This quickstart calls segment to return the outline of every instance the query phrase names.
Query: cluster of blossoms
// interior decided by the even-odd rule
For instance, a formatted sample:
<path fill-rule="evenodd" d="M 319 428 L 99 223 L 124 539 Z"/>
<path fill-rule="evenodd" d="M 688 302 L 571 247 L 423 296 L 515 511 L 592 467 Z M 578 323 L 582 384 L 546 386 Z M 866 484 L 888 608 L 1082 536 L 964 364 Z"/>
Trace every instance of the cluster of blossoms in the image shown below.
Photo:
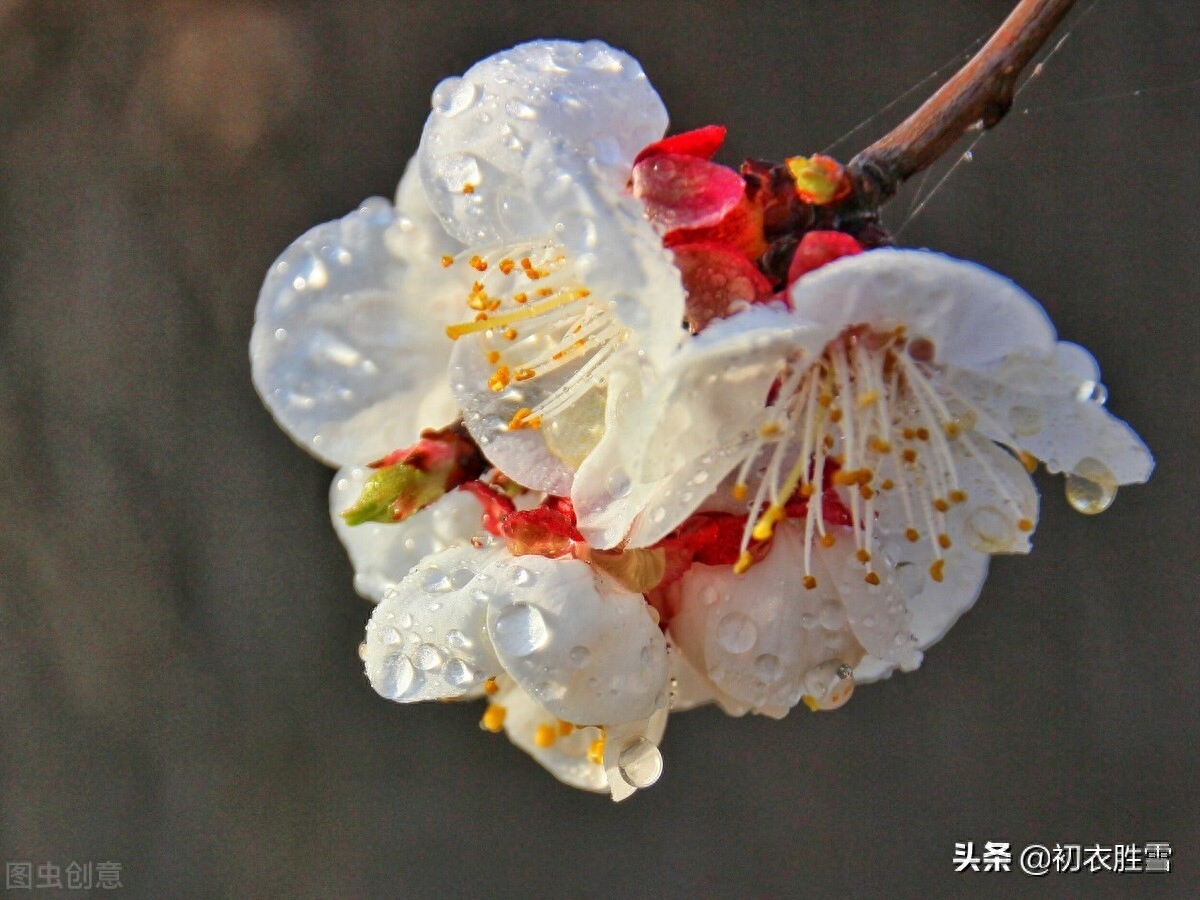
<path fill-rule="evenodd" d="M 506 733 L 563 782 L 621 797 L 658 779 L 667 713 L 713 702 L 732 715 L 837 709 L 858 684 L 912 668 L 978 596 L 991 553 L 1027 552 L 1039 509 L 1029 473 L 1039 464 L 1068 476 L 1068 498 L 1084 513 L 1105 509 L 1119 484 L 1145 481 L 1153 461 L 1136 434 L 1106 412 L 1096 364 L 1082 348 L 1058 341 L 1041 307 L 1012 283 L 978 266 L 929 252 L 893 249 L 876 223 L 838 214 L 850 184 L 837 163 L 821 156 L 731 169 L 712 162 L 725 130 L 712 126 L 664 139 L 667 113 L 636 61 L 603 43 L 530 42 L 489 58 L 437 87 L 420 146 L 391 203 L 378 198 L 298 239 L 271 268 L 261 294 L 251 348 L 256 386 L 280 424 L 316 456 L 339 469 L 330 494 L 334 525 L 352 557 L 358 591 L 377 603 L 361 650 L 370 684 L 391 701 L 485 698 L 483 728 Z"/>

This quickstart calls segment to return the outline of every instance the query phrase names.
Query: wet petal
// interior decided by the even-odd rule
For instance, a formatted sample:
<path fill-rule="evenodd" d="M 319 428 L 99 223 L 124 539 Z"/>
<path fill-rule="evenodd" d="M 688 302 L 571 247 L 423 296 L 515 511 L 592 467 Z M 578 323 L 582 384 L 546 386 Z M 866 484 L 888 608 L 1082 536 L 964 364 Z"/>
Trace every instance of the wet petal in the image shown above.
<path fill-rule="evenodd" d="M 664 232 L 680 228 L 702 228 L 715 225 L 739 204 L 745 192 L 745 183 L 739 174 L 730 168 L 694 156 L 677 153 L 656 154 L 638 163 L 633 170 L 633 194 L 644 204 L 647 218 Z"/>
<path fill-rule="evenodd" d="M 664 733 L 668 714 L 667 708 L 658 710 L 646 720 L 606 728 L 603 762 L 613 801 L 620 801 L 627 798 L 640 789 L 648 788 L 657 782 L 663 771 L 663 761 L 658 746 Z"/>
<path fill-rule="evenodd" d="M 349 555 L 355 570 L 354 587 L 362 596 L 377 602 L 382 599 L 387 590 L 400 582 L 418 562 L 429 555 L 451 547 L 469 543 L 471 537 L 481 532 L 481 504 L 467 491 L 453 491 L 401 522 L 389 523 L 370 522 L 354 526 L 347 525 L 340 513 L 354 504 L 372 470 L 361 467 L 346 467 L 336 474 L 330 489 L 330 509 L 333 526 Z"/>
<path fill-rule="evenodd" d="M 794 706 L 810 690 L 805 677 L 826 662 L 855 666 L 865 653 L 852 628 L 835 581 L 821 563 L 815 563 L 818 587 L 810 591 L 801 586 L 799 575 L 803 552 L 803 533 L 788 522 L 779 527 L 768 556 L 741 576 L 728 567 L 694 566 L 681 580 L 681 608 L 670 623 L 670 633 L 693 665 L 702 670 L 721 691 L 759 710 L 780 713 Z"/>
<path fill-rule="evenodd" d="M 1153 468 L 1153 458 L 1143 442 L 1127 424 L 1106 411 L 1103 404 L 1106 393 L 1098 381 L 1099 373 L 1087 352 L 1072 344 L 1059 344 L 1052 355 L 1034 356 L 1015 353 L 987 370 L 948 369 L 945 376 L 946 386 L 981 414 L 976 427 L 991 438 L 1028 453 L 1041 460 L 1052 473 L 1085 470 L 1098 462 L 1100 472 L 1107 470 L 1110 486 L 1146 482 Z"/>
<path fill-rule="evenodd" d="M 630 407 L 618 428 L 610 429 L 579 471 L 572 493 L 581 532 L 594 547 L 613 547 L 628 536 L 631 546 L 649 546 L 667 534 L 702 503 L 728 473 L 758 447 L 758 429 L 767 417 L 766 403 L 771 387 L 786 360 L 801 361 L 820 351 L 830 332 L 809 327 L 781 310 L 754 308 L 716 323 L 680 351 L 643 401 Z"/>
<path fill-rule="evenodd" d="M 502 547 L 478 549 L 468 545 L 446 549 L 423 559 L 396 587 L 387 592 L 374 611 L 366 629 L 365 672 L 376 691 L 389 700 L 404 702 L 460 697 L 477 689 L 484 681 L 502 671 L 486 629 L 486 613 L 495 582 L 486 573 L 488 565 L 506 554 Z"/>
<path fill-rule="evenodd" d="M 667 657 L 664 639 L 641 595 L 628 592 L 608 579 L 597 576 L 590 566 L 578 560 L 525 556 L 500 560 L 486 571 L 497 582 L 488 610 L 487 627 L 501 664 L 518 685 L 555 716 L 577 724 L 617 724 L 646 718 L 667 702 Z"/>
<path fill-rule="evenodd" d="M 313 454 L 333 465 L 362 463 L 415 441 L 422 427 L 443 425 L 454 415 L 444 376 L 450 349 L 441 332 L 447 323 L 454 277 L 428 250 L 442 246 L 446 236 L 431 234 L 427 217 L 407 217 L 380 198 L 373 198 L 345 218 L 316 227 L 294 242 L 270 269 L 259 298 L 251 346 L 254 382 L 264 401 L 282 427 Z"/>
<path fill-rule="evenodd" d="M 601 728 L 591 726 L 574 727 L 549 712 L 505 674 L 498 679 L 500 689 L 489 702 L 504 709 L 503 727 L 510 740 L 527 753 L 559 780 L 568 785 L 590 791 L 606 792 L 610 788 L 601 753 L 597 762 L 592 747 L 603 738 Z"/>
<path fill-rule="evenodd" d="M 866 322 L 878 330 L 905 325 L 910 339 L 925 338 L 933 343 L 936 362 L 960 366 L 984 366 L 1017 351 L 1050 351 L 1056 335 L 1042 307 L 1012 282 L 978 265 L 927 251 L 880 249 L 837 260 L 795 282 L 790 291 L 793 306 L 799 316 L 838 328 Z"/>
<path fill-rule="evenodd" d="M 447 231 L 466 244 L 485 244 L 550 233 L 569 207 L 569 194 L 559 197 L 557 189 L 578 179 L 604 178 L 617 191 L 624 187 L 636 153 L 662 136 L 667 123 L 667 113 L 636 59 L 601 42 L 535 41 L 498 53 L 474 65 L 460 78 L 450 78 L 438 85 L 418 153 L 426 192 Z"/>

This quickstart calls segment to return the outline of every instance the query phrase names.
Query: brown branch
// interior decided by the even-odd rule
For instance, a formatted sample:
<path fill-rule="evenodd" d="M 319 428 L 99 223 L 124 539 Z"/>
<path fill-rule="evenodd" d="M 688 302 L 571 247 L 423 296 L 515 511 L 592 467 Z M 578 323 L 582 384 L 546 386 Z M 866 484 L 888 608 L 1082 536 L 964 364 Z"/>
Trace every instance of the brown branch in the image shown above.
<path fill-rule="evenodd" d="M 904 181 L 933 163 L 970 129 L 991 129 L 1010 109 L 1018 75 L 1073 6 L 1074 0 L 1022 0 L 980 51 L 915 112 L 893 130 L 855 156 L 847 166 L 854 184 L 860 209 L 876 210 L 894 195 Z"/>

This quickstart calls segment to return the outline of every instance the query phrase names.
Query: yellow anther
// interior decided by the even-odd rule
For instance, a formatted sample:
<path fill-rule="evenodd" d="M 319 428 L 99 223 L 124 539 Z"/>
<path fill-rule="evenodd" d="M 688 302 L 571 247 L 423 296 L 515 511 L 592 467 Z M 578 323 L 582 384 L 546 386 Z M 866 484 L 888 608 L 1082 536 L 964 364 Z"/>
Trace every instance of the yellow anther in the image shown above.
<path fill-rule="evenodd" d="M 889 441 L 880 438 L 876 436 L 871 436 L 868 441 L 868 446 L 874 451 L 881 454 L 888 453 L 891 449 L 891 445 Z"/>
<path fill-rule="evenodd" d="M 860 485 L 859 490 L 860 494 L 864 500 L 869 500 L 873 498 L 874 494 L 874 490 L 867 485 Z"/>
<path fill-rule="evenodd" d="M 832 404 L 834 400 L 833 394 L 823 393 L 818 396 L 818 404 L 825 408 L 829 408 Z"/>
<path fill-rule="evenodd" d="M 508 430 L 513 431 L 525 429 L 531 429 L 535 430 L 541 427 L 541 416 L 531 416 L 532 410 L 526 407 L 521 407 L 513 416 L 508 425 Z"/>
<path fill-rule="evenodd" d="M 916 543 L 919 539 L 919 532 L 914 528 L 910 527 L 906 529 L 905 534 L 906 538 L 911 542 Z"/>
<path fill-rule="evenodd" d="M 939 512 L 944 513 L 949 510 L 949 504 L 944 498 L 936 498 L 933 502 L 934 508 Z"/>
<path fill-rule="evenodd" d="M 961 433 L 962 429 L 958 422 L 949 421 L 944 424 L 944 429 L 947 437 L 951 439 L 956 439 Z"/>
<path fill-rule="evenodd" d="M 1028 533 L 1032 531 L 1034 527 L 1034 523 L 1030 519 L 1022 518 L 1017 521 L 1017 526 L 1020 531 Z"/>
<path fill-rule="evenodd" d="M 501 333 L 505 340 L 511 341 L 515 340 L 518 336 L 518 332 L 510 327 L 505 329 L 505 331 Z"/>
<path fill-rule="evenodd" d="M 930 575 L 935 582 L 941 583 L 944 578 L 944 569 L 945 559 L 937 559 L 930 565 Z"/>
<path fill-rule="evenodd" d="M 454 260 L 452 256 L 448 255 L 443 255 L 441 258 L 441 263 L 443 267 L 447 268 L 452 265 Z"/>
<path fill-rule="evenodd" d="M 876 586 L 880 584 L 880 578 L 878 574 L 874 572 L 868 572 L 864 577 L 865 582 L 873 586 Z"/>
<path fill-rule="evenodd" d="M 804 576 L 802 580 L 803 586 L 808 590 L 814 590 L 817 586 L 817 581 L 815 577 L 810 574 Z"/>
<path fill-rule="evenodd" d="M 513 297 L 514 302 L 518 304 L 523 304 L 527 302 L 528 298 L 527 293 L 523 292 L 517 292 Z"/>
<path fill-rule="evenodd" d="M 843 411 L 839 407 L 835 407 L 830 410 L 830 420 L 834 423 L 839 423 L 843 417 Z"/>
<path fill-rule="evenodd" d="M 834 534 L 830 533 L 823 534 L 820 539 L 823 547 L 830 548 L 836 543 L 836 538 Z"/>
<path fill-rule="evenodd" d="M 748 491 L 748 486 L 743 483 L 736 483 L 731 490 L 731 494 L 736 501 L 743 501 L 746 499 Z"/>
<path fill-rule="evenodd" d="M 1018 458 L 1029 473 L 1034 473 L 1038 465 L 1038 459 L 1031 454 L 1025 451 L 1018 451 Z"/>
<path fill-rule="evenodd" d="M 489 364 L 495 365 L 501 358 L 501 352 L 494 350 L 486 352 L 486 358 Z"/>
<path fill-rule="evenodd" d="M 857 402 L 858 408 L 865 408 L 870 406 L 879 400 L 879 393 L 873 389 L 869 390 L 858 398 Z"/>
<path fill-rule="evenodd" d="M 498 265 L 501 272 L 506 275 L 511 273 L 514 267 L 513 259 L 503 258 Z"/>
<path fill-rule="evenodd" d="M 915 463 L 917 456 L 916 452 L 911 449 L 905 449 L 902 453 L 903 461 L 909 464 Z"/>
<path fill-rule="evenodd" d="M 938 534 L 938 544 L 943 549 L 949 549 L 952 544 L 951 540 L 948 534 L 944 533 Z"/>
<path fill-rule="evenodd" d="M 905 440 L 912 440 L 916 437 L 916 432 L 910 428 L 904 428 L 902 431 L 902 435 Z"/>
<path fill-rule="evenodd" d="M 949 494 L 949 498 L 952 503 L 957 504 L 963 503 L 967 500 L 968 496 L 966 492 L 960 489 L 954 489 Z"/>
<path fill-rule="evenodd" d="M 759 431 L 759 435 L 764 438 L 772 438 L 777 436 L 782 433 L 782 429 L 777 422 L 767 422 L 760 426 Z"/>
<path fill-rule="evenodd" d="M 785 517 L 785 511 L 782 505 L 772 503 L 756 523 L 752 531 L 752 536 L 755 540 L 762 541 L 770 539 L 773 533 L 775 525 Z"/>
<path fill-rule="evenodd" d="M 798 493 L 802 499 L 809 499 L 813 494 L 815 489 L 812 483 L 805 483 L 799 486 Z"/>
<path fill-rule="evenodd" d="M 520 265 L 523 269 L 527 270 L 531 268 L 532 266 L 531 260 L 527 257 L 523 257 L 520 261 Z"/>
<path fill-rule="evenodd" d="M 542 297 L 548 297 L 555 293 L 553 289 L 548 287 L 538 288 L 536 292 L 537 296 Z M 580 292 L 580 297 L 587 296 L 587 292 Z"/>
<path fill-rule="evenodd" d="M 590 743 L 587 752 L 587 757 L 590 762 L 596 765 L 603 765 L 605 745 L 605 738 L 603 735 L 595 739 Z"/>
<path fill-rule="evenodd" d="M 870 552 L 863 548 L 857 550 L 855 555 L 858 561 L 864 564 L 870 562 L 871 558 Z"/>
<path fill-rule="evenodd" d="M 536 376 L 535 370 L 530 368 L 519 368 L 514 371 L 513 376 L 514 380 L 519 382 L 529 380 Z"/>
<path fill-rule="evenodd" d="M 489 696 L 494 696 L 499 690 L 499 686 L 495 677 L 486 680 L 483 686 L 484 693 Z"/>
<path fill-rule="evenodd" d="M 475 186 L 469 183 L 464 185 L 462 189 L 462 193 L 468 195 L 475 193 Z"/>
<path fill-rule="evenodd" d="M 505 707 L 498 704 L 493 704 L 488 707 L 481 720 L 480 724 L 483 729 L 493 733 L 502 731 L 507 711 Z"/>
<path fill-rule="evenodd" d="M 479 256 L 475 255 L 470 258 L 469 263 L 470 266 L 477 271 L 482 272 L 488 268 L 488 263 Z"/>
<path fill-rule="evenodd" d="M 894 482 L 890 479 L 885 479 L 879 486 L 881 490 L 892 490 L 895 486 Z"/>
<path fill-rule="evenodd" d="M 551 747 L 555 742 L 557 738 L 557 730 L 555 726 L 547 724 L 539 724 L 535 732 L 534 742 L 537 747 L 544 749 Z"/>
<path fill-rule="evenodd" d="M 487 381 L 487 386 L 493 391 L 500 391 L 507 387 L 511 381 L 511 373 L 507 366 L 501 365 Z"/>
<path fill-rule="evenodd" d="M 557 723 L 557 731 L 559 736 L 562 737 L 568 736 L 574 732 L 576 727 L 573 723 L 559 719 Z"/>
<path fill-rule="evenodd" d="M 754 562 L 752 554 L 748 551 L 743 551 L 740 555 L 733 568 L 734 573 L 739 575 L 743 574 L 751 568 Z"/>
<path fill-rule="evenodd" d="M 919 440 L 924 441 L 928 441 L 930 437 L 930 433 L 927 428 L 921 427 L 916 430 L 916 436 Z"/>
<path fill-rule="evenodd" d="M 801 700 L 808 709 L 813 712 L 818 712 L 820 708 L 817 700 L 809 695 L 802 695 Z"/>

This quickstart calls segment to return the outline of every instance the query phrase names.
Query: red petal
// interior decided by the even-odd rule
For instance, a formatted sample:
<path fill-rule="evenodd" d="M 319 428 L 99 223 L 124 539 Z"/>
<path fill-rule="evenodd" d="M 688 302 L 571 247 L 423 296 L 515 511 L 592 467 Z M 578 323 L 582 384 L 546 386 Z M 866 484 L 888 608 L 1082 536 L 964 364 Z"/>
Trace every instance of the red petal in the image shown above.
<path fill-rule="evenodd" d="M 634 165 L 649 157 L 666 154 L 678 154 L 697 157 L 707 160 L 713 156 L 723 143 L 727 130 L 724 126 L 709 125 L 662 139 L 643 148 L 635 158 Z"/>
<path fill-rule="evenodd" d="M 804 275 L 830 262 L 842 257 L 862 253 L 863 247 L 851 236 L 840 232 L 832 231 L 814 230 L 806 233 L 800 241 L 789 268 L 787 279 L 789 285 Z"/>
<path fill-rule="evenodd" d="M 687 295 L 685 318 L 695 332 L 701 331 L 715 318 L 725 317 L 735 311 L 735 305 L 740 302 L 753 303 L 769 298 L 772 293 L 772 286 L 768 279 L 737 250 L 725 244 L 710 242 L 701 242 L 672 247 Z"/>
<path fill-rule="evenodd" d="M 763 210 L 761 206 L 743 197 L 735 208 L 716 224 L 705 228 L 681 228 L 664 235 L 664 245 L 670 248 L 678 245 L 709 241 L 733 245 L 748 259 L 757 259 L 769 248 L 763 232 Z"/>
<path fill-rule="evenodd" d="M 515 506 L 511 498 L 498 492 L 482 482 L 478 481 L 469 481 L 460 485 L 460 489 L 467 491 L 476 497 L 483 506 L 482 525 L 490 533 L 497 536 L 501 535 L 501 526 L 505 519 L 514 512 Z"/>
<path fill-rule="evenodd" d="M 653 155 L 633 168 L 633 192 L 644 204 L 648 218 L 665 231 L 681 228 L 699 228 L 717 224 L 743 200 L 745 183 L 737 171 L 694 156 L 676 153 Z"/>

